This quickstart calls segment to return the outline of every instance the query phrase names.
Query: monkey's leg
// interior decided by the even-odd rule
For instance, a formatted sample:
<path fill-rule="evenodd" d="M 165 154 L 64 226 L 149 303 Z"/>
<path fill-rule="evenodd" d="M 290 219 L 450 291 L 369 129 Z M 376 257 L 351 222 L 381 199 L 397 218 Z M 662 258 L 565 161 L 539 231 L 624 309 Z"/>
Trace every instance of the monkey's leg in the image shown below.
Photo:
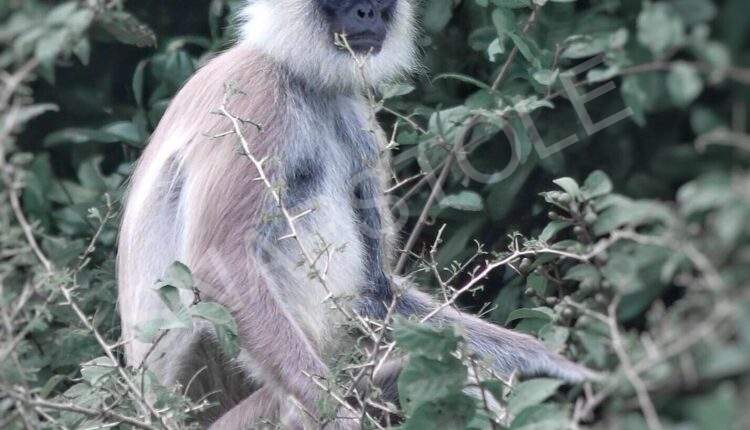
<path fill-rule="evenodd" d="M 398 392 L 397 381 L 401 371 L 406 362 L 406 357 L 396 357 L 388 358 L 378 370 L 371 378 L 363 378 L 357 385 L 357 390 L 361 393 L 367 393 L 374 389 L 379 390 L 380 398 L 386 402 L 398 403 Z M 375 357 L 375 361 L 379 361 L 380 357 Z"/>
<path fill-rule="evenodd" d="M 272 284 L 254 268 L 245 255 L 233 255 L 210 251 L 192 264 L 200 282 L 206 285 L 205 292 L 216 301 L 229 309 L 237 322 L 239 343 L 250 357 L 253 374 L 257 372 L 265 382 L 294 397 L 311 416 L 319 417 L 318 407 L 327 399 L 323 390 L 317 386 L 313 378 L 329 378 L 329 370 L 318 354 L 316 347 L 312 344 L 293 317 L 287 312 L 274 293 Z M 352 423 L 352 428 L 360 427 L 355 420 L 342 419 L 342 427 Z M 232 248 L 242 250 L 242 245 Z"/>
<path fill-rule="evenodd" d="M 399 400 L 398 393 L 397 380 L 406 361 L 405 357 L 395 357 L 387 359 L 374 375 L 370 378 L 362 378 L 357 385 L 357 390 L 359 394 L 372 395 L 373 390 L 378 392 L 376 400 L 380 403 L 387 403 L 398 404 Z M 390 414 L 382 409 L 368 406 L 367 413 L 379 421 L 382 426 L 387 427 L 400 423 L 400 417 Z M 376 357 L 374 361 L 378 361 L 381 357 Z"/>
<path fill-rule="evenodd" d="M 227 412 L 210 426 L 210 430 L 236 430 L 253 429 L 274 428 L 279 416 L 279 402 L 276 394 L 270 387 L 261 387 L 261 388 Z"/>
<path fill-rule="evenodd" d="M 210 423 L 243 400 L 258 388 L 257 381 L 253 381 L 252 375 L 248 374 L 243 367 L 232 364 L 230 359 L 224 355 L 216 342 L 213 327 L 204 323 L 196 322 L 194 331 L 176 330 L 168 332 L 154 348 L 147 358 L 146 367 L 153 372 L 164 386 L 171 387 L 179 384 L 184 392 L 194 400 L 206 399 L 217 405 L 200 413 L 196 418 L 204 424 Z"/>

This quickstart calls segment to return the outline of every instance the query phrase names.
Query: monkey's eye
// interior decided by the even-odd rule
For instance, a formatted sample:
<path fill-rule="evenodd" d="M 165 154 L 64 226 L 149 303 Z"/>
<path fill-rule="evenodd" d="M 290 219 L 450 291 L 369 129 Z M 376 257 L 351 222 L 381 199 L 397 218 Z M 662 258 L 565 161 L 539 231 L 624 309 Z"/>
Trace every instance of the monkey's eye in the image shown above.
<path fill-rule="evenodd" d="M 393 17 L 395 9 L 395 4 L 397 0 L 374 0 L 375 5 L 381 12 L 383 18 L 387 23 Z"/>
<path fill-rule="evenodd" d="M 397 0 L 374 0 L 373 2 L 379 7 L 383 9 L 392 7 L 395 4 Z"/>

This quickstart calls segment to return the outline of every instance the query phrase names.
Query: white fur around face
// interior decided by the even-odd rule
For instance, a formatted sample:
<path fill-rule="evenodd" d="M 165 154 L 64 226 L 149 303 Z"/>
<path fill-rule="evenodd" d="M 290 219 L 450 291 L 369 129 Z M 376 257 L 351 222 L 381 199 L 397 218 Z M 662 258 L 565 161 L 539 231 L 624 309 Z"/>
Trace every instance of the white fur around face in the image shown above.
<path fill-rule="evenodd" d="M 289 67 L 295 73 L 307 81 L 326 88 L 344 90 L 359 86 L 362 79 L 354 61 L 349 53 L 335 46 L 327 24 L 312 0 L 250 0 L 241 13 L 242 25 L 240 43 L 251 46 Z M 374 85 L 394 79 L 408 72 L 416 65 L 414 12 L 411 0 L 399 0 L 382 49 L 379 53 L 370 55 L 365 61 L 365 75 L 369 84 Z"/>

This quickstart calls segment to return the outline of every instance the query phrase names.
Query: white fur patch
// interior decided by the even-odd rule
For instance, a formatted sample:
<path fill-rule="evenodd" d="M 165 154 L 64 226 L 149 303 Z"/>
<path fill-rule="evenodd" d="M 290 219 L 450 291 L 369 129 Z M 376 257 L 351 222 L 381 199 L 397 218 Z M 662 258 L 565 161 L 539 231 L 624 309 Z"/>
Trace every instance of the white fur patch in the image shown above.
<path fill-rule="evenodd" d="M 241 13 L 242 25 L 240 43 L 250 45 L 291 68 L 297 74 L 306 80 L 331 89 L 349 89 L 359 86 L 362 79 L 350 54 L 335 46 L 327 24 L 312 0 L 251 0 Z M 379 53 L 371 55 L 365 60 L 365 75 L 369 84 L 374 85 L 397 78 L 412 70 L 416 66 L 415 31 L 413 6 L 409 0 L 399 0 L 382 49 Z"/>

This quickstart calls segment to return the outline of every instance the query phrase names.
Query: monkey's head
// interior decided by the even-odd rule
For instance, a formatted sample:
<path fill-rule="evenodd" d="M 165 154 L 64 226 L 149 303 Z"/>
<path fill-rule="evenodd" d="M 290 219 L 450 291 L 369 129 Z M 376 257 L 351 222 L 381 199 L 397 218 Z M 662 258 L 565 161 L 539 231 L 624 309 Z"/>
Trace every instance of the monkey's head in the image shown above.
<path fill-rule="evenodd" d="M 413 0 L 249 0 L 242 14 L 243 23 L 241 42 L 253 46 L 287 67 L 302 78 L 323 88 L 345 90 L 357 87 L 363 81 L 350 51 L 342 47 L 336 35 L 344 35 L 352 51 L 363 60 L 367 82 L 374 85 L 397 77 L 412 69 L 416 63 Z"/>

